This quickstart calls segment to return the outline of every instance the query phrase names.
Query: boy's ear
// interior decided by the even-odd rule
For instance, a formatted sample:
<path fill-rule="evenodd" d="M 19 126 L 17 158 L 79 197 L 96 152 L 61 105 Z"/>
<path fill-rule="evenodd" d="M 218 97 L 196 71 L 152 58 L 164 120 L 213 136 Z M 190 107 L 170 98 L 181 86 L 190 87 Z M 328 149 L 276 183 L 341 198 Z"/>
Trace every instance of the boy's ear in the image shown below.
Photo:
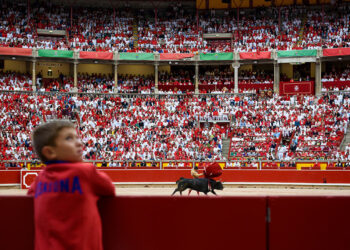
<path fill-rule="evenodd" d="M 44 146 L 42 149 L 42 154 L 47 158 L 45 159 L 51 160 L 55 159 L 56 155 L 56 153 L 53 147 L 51 146 Z"/>

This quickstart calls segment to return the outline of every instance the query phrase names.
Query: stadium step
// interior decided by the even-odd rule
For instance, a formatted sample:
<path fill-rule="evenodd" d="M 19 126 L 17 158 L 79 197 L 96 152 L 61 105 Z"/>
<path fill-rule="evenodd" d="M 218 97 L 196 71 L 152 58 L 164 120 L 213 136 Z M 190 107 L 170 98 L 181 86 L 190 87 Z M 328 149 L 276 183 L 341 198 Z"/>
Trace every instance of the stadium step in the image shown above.
<path fill-rule="evenodd" d="M 133 46 L 134 44 L 134 48 L 138 47 L 138 27 L 137 20 L 135 20 L 133 24 L 133 33 L 134 43 Z"/>
<path fill-rule="evenodd" d="M 342 142 L 340 146 L 340 149 L 341 151 L 345 151 L 345 147 L 349 144 L 350 144 L 350 133 L 349 126 L 348 126 L 346 135 L 344 135 L 344 140 L 343 138 Z"/>
<path fill-rule="evenodd" d="M 303 41 L 304 33 L 305 24 L 306 24 L 308 17 L 307 19 L 307 14 L 305 14 L 303 19 L 302 21 L 301 28 L 299 32 L 299 35 L 297 45 L 300 46 L 302 41 Z"/>
<path fill-rule="evenodd" d="M 229 150 L 230 142 L 230 138 L 226 139 L 223 139 L 222 142 L 222 155 L 228 159 L 229 157 Z"/>

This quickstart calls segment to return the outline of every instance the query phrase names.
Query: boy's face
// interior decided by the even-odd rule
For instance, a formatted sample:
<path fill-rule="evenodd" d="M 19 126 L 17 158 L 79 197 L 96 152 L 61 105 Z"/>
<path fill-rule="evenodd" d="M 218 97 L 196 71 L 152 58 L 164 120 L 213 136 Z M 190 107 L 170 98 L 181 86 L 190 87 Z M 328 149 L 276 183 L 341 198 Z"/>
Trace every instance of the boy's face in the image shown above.
<path fill-rule="evenodd" d="M 82 142 L 77 134 L 76 130 L 73 128 L 63 128 L 59 133 L 55 141 L 55 146 L 47 146 L 43 148 L 45 156 L 50 160 L 55 160 L 73 162 L 83 162 L 83 146 Z"/>

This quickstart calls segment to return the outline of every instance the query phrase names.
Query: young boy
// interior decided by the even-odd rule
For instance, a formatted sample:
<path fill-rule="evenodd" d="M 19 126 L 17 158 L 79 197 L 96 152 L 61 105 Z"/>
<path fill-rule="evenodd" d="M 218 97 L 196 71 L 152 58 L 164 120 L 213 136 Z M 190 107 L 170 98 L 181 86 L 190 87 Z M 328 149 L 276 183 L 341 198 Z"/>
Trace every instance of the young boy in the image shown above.
<path fill-rule="evenodd" d="M 60 249 L 85 249 L 102 250 L 102 235 L 101 222 L 97 205 L 97 200 L 102 196 L 115 196 L 115 189 L 109 177 L 103 173 L 97 171 L 95 167 L 89 163 L 83 163 L 83 145 L 76 131 L 75 127 L 71 122 L 62 120 L 55 120 L 42 125 L 36 128 L 32 135 L 33 147 L 41 160 L 47 165 L 37 178 L 30 188 L 28 194 L 34 196 L 35 245 L 35 250 Z"/>

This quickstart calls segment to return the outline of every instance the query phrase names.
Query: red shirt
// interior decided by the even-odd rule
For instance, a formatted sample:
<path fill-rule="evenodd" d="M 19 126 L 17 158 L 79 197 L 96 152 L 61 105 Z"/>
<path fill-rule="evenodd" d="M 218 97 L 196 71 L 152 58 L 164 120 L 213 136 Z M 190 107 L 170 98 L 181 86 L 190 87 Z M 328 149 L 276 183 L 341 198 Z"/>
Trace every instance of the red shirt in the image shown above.
<path fill-rule="evenodd" d="M 105 174 L 96 170 L 95 166 L 89 163 L 56 163 L 47 165 L 45 169 L 41 172 L 29 189 L 28 194 L 34 196 L 35 243 L 35 250 L 41 250 L 50 249 L 55 250 L 82 249 L 91 249 L 102 250 L 102 235 L 101 222 L 97 205 L 97 200 L 102 196 L 115 196 L 115 190 L 110 178 Z"/>

